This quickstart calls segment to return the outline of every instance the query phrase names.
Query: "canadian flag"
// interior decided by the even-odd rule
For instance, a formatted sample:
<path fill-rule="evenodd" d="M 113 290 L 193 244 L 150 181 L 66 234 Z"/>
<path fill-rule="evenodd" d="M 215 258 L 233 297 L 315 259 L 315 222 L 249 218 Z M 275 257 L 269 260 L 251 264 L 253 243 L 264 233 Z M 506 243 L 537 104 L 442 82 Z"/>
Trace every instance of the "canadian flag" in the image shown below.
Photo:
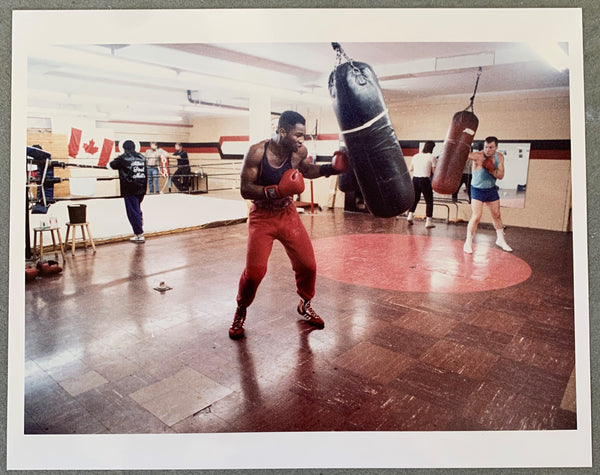
<path fill-rule="evenodd" d="M 106 132 L 98 129 L 88 130 L 84 131 L 75 127 L 71 127 L 70 137 L 68 145 L 68 155 L 72 158 L 98 158 L 97 166 L 106 166 L 112 155 L 115 149 L 115 141 L 105 137 Z"/>

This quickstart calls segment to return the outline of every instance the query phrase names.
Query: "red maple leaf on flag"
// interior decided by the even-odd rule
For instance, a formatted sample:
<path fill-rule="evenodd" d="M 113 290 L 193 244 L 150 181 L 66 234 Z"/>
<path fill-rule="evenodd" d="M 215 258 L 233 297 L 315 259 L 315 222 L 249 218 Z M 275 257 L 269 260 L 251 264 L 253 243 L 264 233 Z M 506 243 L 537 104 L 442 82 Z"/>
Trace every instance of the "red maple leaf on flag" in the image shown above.
<path fill-rule="evenodd" d="M 86 152 L 92 155 L 93 155 L 99 150 L 98 147 L 95 146 L 95 143 L 93 139 L 92 140 L 91 138 L 89 142 L 84 144 L 83 147 Z"/>

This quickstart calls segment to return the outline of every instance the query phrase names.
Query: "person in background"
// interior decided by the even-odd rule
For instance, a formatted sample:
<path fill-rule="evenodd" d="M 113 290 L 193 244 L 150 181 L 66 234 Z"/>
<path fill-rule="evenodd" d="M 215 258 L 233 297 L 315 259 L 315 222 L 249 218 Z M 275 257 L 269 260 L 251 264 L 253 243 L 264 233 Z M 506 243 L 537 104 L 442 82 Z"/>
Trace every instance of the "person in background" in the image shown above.
<path fill-rule="evenodd" d="M 122 146 L 124 152 L 109 163 L 110 168 L 118 170 L 120 183 L 120 194 L 124 199 L 127 216 L 135 235 L 129 240 L 135 243 L 144 243 L 143 218 L 141 207 L 146 191 L 147 185 L 147 173 L 146 160 L 144 156 L 136 151 L 134 142 L 130 140 L 125 140 Z"/>
<path fill-rule="evenodd" d="M 145 153 L 148 177 L 148 193 L 152 194 L 159 193 L 159 174 L 160 156 L 167 153 L 163 149 L 159 148 L 157 142 L 150 142 L 150 148 Z"/>
<path fill-rule="evenodd" d="M 464 184 L 467 192 L 468 198 L 468 202 L 471 203 L 471 191 L 472 167 L 472 160 L 467 160 L 464 167 L 460 183 L 456 191 L 452 195 L 452 201 L 457 203 L 458 199 L 458 194 L 463 184 Z"/>
<path fill-rule="evenodd" d="M 183 148 L 182 143 L 175 143 L 175 153 L 169 157 L 177 159 L 177 169 L 172 177 L 172 182 L 179 191 L 185 192 L 189 191 L 190 177 L 191 171 L 190 164 L 187 152 Z"/>
<path fill-rule="evenodd" d="M 410 167 L 410 171 L 413 175 L 412 179 L 415 195 L 414 201 L 413 205 L 409 211 L 407 218 L 408 223 L 412 225 L 414 218 L 414 211 L 415 211 L 422 193 L 426 202 L 426 228 L 431 228 L 436 226 L 432 223 L 433 207 L 433 192 L 431 182 L 431 176 L 434 169 L 434 159 L 432 153 L 436 143 L 432 141 L 426 141 L 421 152 L 413 156 Z"/>
<path fill-rule="evenodd" d="M 484 202 L 490 211 L 497 236 L 496 245 L 508 252 L 513 250 L 505 241 L 503 224 L 501 219 L 500 206 L 500 199 L 495 181 L 503 178 L 505 173 L 503 154 L 497 152 L 498 144 L 498 139 L 493 136 L 485 138 L 483 151 L 471 152 L 468 157 L 473 163 L 473 167 L 471 187 L 471 202 L 472 214 L 467 227 L 467 235 L 463 248 L 464 252 L 469 254 L 473 253 L 472 244 L 473 238 L 482 215 Z"/>

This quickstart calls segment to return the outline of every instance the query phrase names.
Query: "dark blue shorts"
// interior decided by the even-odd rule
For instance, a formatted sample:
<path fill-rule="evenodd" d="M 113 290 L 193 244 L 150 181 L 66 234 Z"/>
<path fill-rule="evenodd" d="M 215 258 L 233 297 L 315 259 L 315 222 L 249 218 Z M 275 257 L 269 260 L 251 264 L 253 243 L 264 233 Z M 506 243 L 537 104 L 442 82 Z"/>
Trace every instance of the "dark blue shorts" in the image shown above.
<path fill-rule="evenodd" d="M 473 199 L 484 202 L 491 202 L 499 200 L 499 195 L 496 187 L 490 188 L 478 188 L 471 186 L 471 199 Z"/>

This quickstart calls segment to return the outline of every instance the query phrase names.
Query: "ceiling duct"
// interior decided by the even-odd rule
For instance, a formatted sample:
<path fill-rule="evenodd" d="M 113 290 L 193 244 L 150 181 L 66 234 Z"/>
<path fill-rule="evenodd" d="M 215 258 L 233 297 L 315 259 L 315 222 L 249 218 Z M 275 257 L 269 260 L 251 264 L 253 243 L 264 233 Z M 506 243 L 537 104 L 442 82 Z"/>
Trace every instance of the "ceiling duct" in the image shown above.
<path fill-rule="evenodd" d="M 193 92 L 197 91 L 192 91 L 188 89 L 187 92 L 187 98 L 189 103 L 200 105 L 225 109 L 241 111 L 245 111 L 249 112 L 250 109 L 246 107 L 230 105 L 227 104 L 205 101 L 193 98 Z"/>
<path fill-rule="evenodd" d="M 247 107 L 231 105 L 220 103 L 205 101 L 193 98 L 193 93 L 198 91 L 194 91 L 187 89 L 187 97 L 188 101 L 192 104 L 199 105 L 221 109 L 240 111 L 248 112 L 251 110 Z M 282 113 L 271 111 L 271 115 L 280 116 Z"/>

